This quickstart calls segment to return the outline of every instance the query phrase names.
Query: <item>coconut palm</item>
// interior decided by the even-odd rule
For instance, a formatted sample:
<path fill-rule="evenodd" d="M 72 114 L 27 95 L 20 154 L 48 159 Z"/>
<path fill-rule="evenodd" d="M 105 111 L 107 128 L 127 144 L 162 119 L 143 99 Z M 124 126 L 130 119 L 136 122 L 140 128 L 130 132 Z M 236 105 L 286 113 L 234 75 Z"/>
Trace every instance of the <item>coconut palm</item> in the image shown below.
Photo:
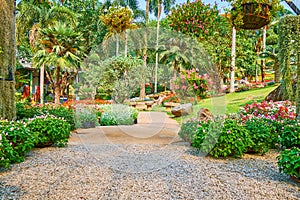
<path fill-rule="evenodd" d="M 58 23 L 45 29 L 40 30 L 40 34 L 39 45 L 40 50 L 37 51 L 33 59 L 35 64 L 38 66 L 55 67 L 55 75 L 54 73 L 55 81 L 51 78 L 54 90 L 55 96 L 55 103 L 59 105 L 61 92 L 61 80 L 62 82 L 61 72 L 62 70 L 66 71 L 71 69 L 76 70 L 79 66 L 82 59 L 84 55 L 84 48 L 82 44 L 83 40 L 82 34 L 74 31 L 71 27 L 69 27 L 62 23 Z"/>

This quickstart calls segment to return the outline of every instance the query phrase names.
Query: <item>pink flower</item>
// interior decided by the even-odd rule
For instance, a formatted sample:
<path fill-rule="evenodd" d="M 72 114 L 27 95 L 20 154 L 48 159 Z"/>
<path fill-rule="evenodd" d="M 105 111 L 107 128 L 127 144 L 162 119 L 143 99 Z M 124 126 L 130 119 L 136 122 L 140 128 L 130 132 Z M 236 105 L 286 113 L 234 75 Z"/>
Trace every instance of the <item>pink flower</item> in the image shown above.
<path fill-rule="evenodd" d="M 199 88 L 198 87 L 195 82 L 194 85 L 193 85 L 195 90 Z"/>

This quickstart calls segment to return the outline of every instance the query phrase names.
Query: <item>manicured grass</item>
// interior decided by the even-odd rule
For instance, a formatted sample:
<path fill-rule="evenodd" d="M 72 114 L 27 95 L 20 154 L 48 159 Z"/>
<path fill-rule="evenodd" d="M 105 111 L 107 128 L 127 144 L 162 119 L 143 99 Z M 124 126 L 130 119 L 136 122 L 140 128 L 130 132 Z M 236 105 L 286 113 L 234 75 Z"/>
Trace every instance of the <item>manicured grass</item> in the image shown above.
<path fill-rule="evenodd" d="M 239 111 L 241 107 L 245 106 L 244 105 L 253 103 L 255 101 L 259 102 L 264 100 L 265 97 L 273 90 L 278 86 L 269 86 L 269 87 L 254 89 L 247 91 L 235 93 L 231 93 L 227 94 L 224 96 L 211 98 L 202 100 L 192 107 L 194 111 L 193 114 L 188 116 L 185 116 L 179 119 L 175 119 L 179 122 L 185 121 L 188 119 L 192 117 L 196 117 L 197 116 L 197 112 L 202 108 L 207 108 L 215 115 L 220 114 L 224 114 L 235 113 Z M 152 111 L 165 111 L 165 108 L 161 106 L 155 106 Z M 171 113 L 168 112 L 166 113 L 172 116 Z"/>

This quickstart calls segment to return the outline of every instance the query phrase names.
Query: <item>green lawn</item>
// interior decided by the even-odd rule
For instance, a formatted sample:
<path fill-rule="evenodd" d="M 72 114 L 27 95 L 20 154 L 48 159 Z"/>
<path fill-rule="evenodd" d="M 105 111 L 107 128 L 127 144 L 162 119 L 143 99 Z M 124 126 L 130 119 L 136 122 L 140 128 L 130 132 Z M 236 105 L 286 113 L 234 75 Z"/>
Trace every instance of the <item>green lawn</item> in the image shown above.
<path fill-rule="evenodd" d="M 258 89 L 254 89 L 247 91 L 235 93 L 231 93 L 227 94 L 224 96 L 211 98 L 202 100 L 197 104 L 193 106 L 194 113 L 193 114 L 188 116 L 184 116 L 181 120 L 185 121 L 187 119 L 192 117 L 196 117 L 199 110 L 204 107 L 209 109 L 214 115 L 219 114 L 224 114 L 235 113 L 239 111 L 242 106 L 253 103 L 256 99 L 257 102 L 263 101 L 266 96 L 273 90 L 278 86 L 270 86 L 268 87 Z M 165 111 L 164 107 L 160 106 L 156 106 L 152 109 L 155 111 Z"/>

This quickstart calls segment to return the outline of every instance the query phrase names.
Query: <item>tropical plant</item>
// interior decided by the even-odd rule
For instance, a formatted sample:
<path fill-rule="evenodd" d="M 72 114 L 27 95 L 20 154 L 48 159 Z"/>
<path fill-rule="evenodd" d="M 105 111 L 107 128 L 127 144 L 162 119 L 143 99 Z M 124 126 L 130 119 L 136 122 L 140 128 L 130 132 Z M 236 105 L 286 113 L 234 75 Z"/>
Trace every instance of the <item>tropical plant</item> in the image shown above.
<path fill-rule="evenodd" d="M 61 69 L 66 71 L 71 69 L 76 70 L 84 56 L 84 47 L 82 44 L 83 40 L 82 34 L 76 32 L 71 28 L 62 23 L 58 23 L 57 25 L 51 26 L 40 31 L 41 38 L 39 41 L 40 49 L 33 58 L 35 65 L 40 66 L 48 66 L 46 67 L 55 66 L 55 81 L 50 76 L 50 80 L 52 80 L 53 87 L 55 91 L 55 103 L 58 104 L 60 103 L 61 87 L 61 82 L 62 78 L 61 73 Z"/>

